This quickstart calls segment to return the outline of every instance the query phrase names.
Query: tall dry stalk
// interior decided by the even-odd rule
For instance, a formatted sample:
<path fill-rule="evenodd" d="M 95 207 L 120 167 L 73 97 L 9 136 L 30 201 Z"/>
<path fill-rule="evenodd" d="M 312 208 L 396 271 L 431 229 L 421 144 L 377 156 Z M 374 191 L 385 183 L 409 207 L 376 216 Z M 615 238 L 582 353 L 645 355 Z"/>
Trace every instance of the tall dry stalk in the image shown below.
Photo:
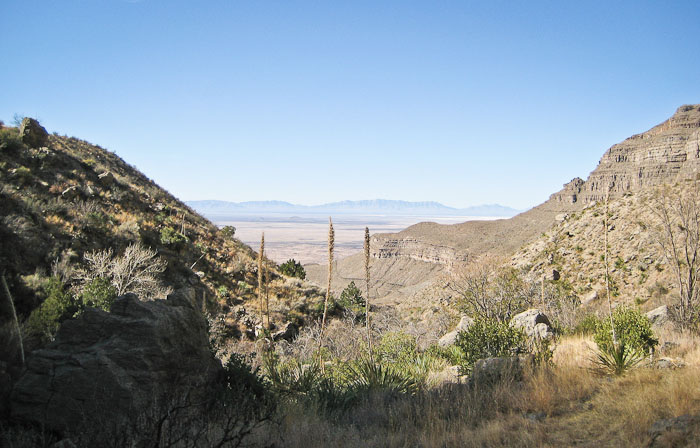
<path fill-rule="evenodd" d="M 319 362 L 324 372 L 325 370 L 323 366 L 321 348 L 322 348 L 324 332 L 327 314 L 328 303 L 330 299 L 332 282 L 332 269 L 333 263 L 334 241 L 334 232 L 332 220 L 329 216 L 328 248 L 328 278 L 327 289 L 324 304 L 324 309 L 319 337 L 318 351 L 319 353 Z"/>
<path fill-rule="evenodd" d="M 370 298 L 370 270 L 369 266 L 370 256 L 370 235 L 368 227 L 365 228 L 364 245 L 365 278 L 366 294 L 366 328 L 370 358 L 373 358 L 372 344 L 370 320 L 370 306 L 369 302 Z"/>
<path fill-rule="evenodd" d="M 25 356 L 22 336 L 16 312 L 11 294 L 5 278 L 5 273 L 3 272 L 0 276 L 5 294 L 10 305 L 17 334 L 19 342 L 21 362 L 23 367 L 25 363 Z"/>
<path fill-rule="evenodd" d="M 271 328 L 270 320 L 269 299 L 269 286 L 267 281 L 265 281 L 264 284 L 265 306 L 265 311 L 267 318 L 267 329 Z M 268 270 L 266 263 L 263 266 L 263 271 L 264 279 L 268 281 L 267 268 Z"/>
<path fill-rule="evenodd" d="M 264 301 L 263 296 L 264 280 L 263 271 L 264 267 L 263 263 L 264 245 L 264 233 L 263 231 L 261 238 L 260 248 L 258 256 L 258 295 L 260 311 L 260 317 L 261 325 L 265 326 L 264 325 Z"/>
<path fill-rule="evenodd" d="M 612 311 L 612 307 L 610 293 L 610 284 L 609 261 L 609 255 L 608 238 L 609 226 L 608 222 L 609 214 L 609 194 L 611 185 L 606 192 L 605 201 L 604 228 L 604 260 L 605 270 L 606 294 L 609 307 L 609 319 L 610 319 L 613 344 L 617 347 L 617 340 Z"/>

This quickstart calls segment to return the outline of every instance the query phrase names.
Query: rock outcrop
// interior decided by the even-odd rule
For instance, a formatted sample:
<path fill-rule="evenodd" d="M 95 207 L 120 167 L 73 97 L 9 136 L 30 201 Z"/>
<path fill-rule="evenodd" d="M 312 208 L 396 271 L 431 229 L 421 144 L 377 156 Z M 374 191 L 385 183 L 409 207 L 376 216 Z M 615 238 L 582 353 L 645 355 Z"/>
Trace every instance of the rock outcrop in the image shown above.
<path fill-rule="evenodd" d="M 27 369 L 15 386 L 11 395 L 11 414 L 13 418 L 36 423 L 50 430 L 74 432 L 85 426 L 114 421 L 183 392 L 188 393 L 216 379 L 222 372 L 221 364 L 210 352 L 206 321 L 201 312 L 204 291 L 192 288 L 178 291 L 165 300 L 141 301 L 134 294 L 127 294 L 117 299 L 109 312 L 88 308 L 79 318 L 65 322 L 57 334 L 56 339 L 45 348 L 35 351 L 28 360 Z"/>
<path fill-rule="evenodd" d="M 474 366 L 470 380 L 473 385 L 488 384 L 493 384 L 505 380 L 513 380 L 518 381 L 522 380 L 525 374 L 534 367 L 534 359 L 533 355 L 520 355 L 509 357 L 495 357 L 482 359 L 478 360 Z"/>
<path fill-rule="evenodd" d="M 27 117 L 22 120 L 19 130 L 19 134 L 22 141 L 28 146 L 32 148 L 37 148 L 46 146 L 48 143 L 48 133 L 44 127 L 40 125 L 38 121 L 32 118 Z"/>
<path fill-rule="evenodd" d="M 457 336 L 460 331 L 465 331 L 475 322 L 470 316 L 463 315 L 454 330 L 447 333 L 438 340 L 438 345 L 441 347 L 445 347 L 455 344 Z"/>
<path fill-rule="evenodd" d="M 299 332 L 297 326 L 292 322 L 287 322 L 282 329 L 276 332 L 272 335 L 273 341 L 277 341 L 284 340 L 290 342 L 296 338 Z"/>
<path fill-rule="evenodd" d="M 416 238 L 409 237 L 393 239 L 388 239 L 383 241 L 375 237 L 372 242 L 371 256 L 376 259 L 391 258 L 405 258 L 413 260 L 446 265 L 451 265 L 461 262 L 466 262 L 468 258 L 467 254 L 463 253 L 456 249 L 445 245 L 425 243 Z"/>
<path fill-rule="evenodd" d="M 552 338 L 554 334 L 551 328 L 551 324 L 547 316 L 537 309 L 529 309 L 513 317 L 511 321 L 511 326 L 522 329 L 528 338 L 548 339 Z"/>
<path fill-rule="evenodd" d="M 670 323 L 668 305 L 663 305 L 646 313 L 646 316 L 649 320 L 653 327 L 657 328 L 662 327 L 669 323 Z"/>
<path fill-rule="evenodd" d="M 686 178 L 695 178 L 700 172 L 700 105 L 684 105 L 677 109 L 676 113 L 666 121 L 645 132 L 631 137 L 622 142 L 611 147 L 602 157 L 597 168 L 592 172 L 584 184 L 580 184 L 579 199 L 585 203 L 604 200 L 608 189 L 612 197 L 618 197 L 629 191 L 637 191 L 645 187 L 667 183 Z"/>
<path fill-rule="evenodd" d="M 670 119 L 646 132 L 631 137 L 607 150 L 601 159 L 598 166 L 585 181 L 580 178 L 576 178 L 565 184 L 562 190 L 551 195 L 545 203 L 512 218 L 492 221 L 473 221 L 452 225 L 442 225 L 434 223 L 420 223 L 395 234 L 377 234 L 372 239 L 372 256 L 378 260 L 401 258 L 436 263 L 448 266 L 466 261 L 487 252 L 499 255 L 510 256 L 523 245 L 532 241 L 556 222 L 558 216 L 563 219 L 597 201 L 604 200 L 609 190 L 610 198 L 619 198 L 626 192 L 639 190 L 646 187 L 673 182 L 680 179 L 695 178 L 700 175 L 700 105 L 687 105 L 679 108 Z"/>

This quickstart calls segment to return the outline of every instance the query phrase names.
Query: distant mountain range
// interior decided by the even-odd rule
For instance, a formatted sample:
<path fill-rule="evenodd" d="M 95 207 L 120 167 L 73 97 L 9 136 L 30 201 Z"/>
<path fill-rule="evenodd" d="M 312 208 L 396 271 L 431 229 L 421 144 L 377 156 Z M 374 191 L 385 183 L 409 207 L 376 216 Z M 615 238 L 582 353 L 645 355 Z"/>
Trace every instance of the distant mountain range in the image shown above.
<path fill-rule="evenodd" d="M 418 202 L 412 202 L 396 200 L 376 199 L 374 200 L 344 201 L 310 206 L 294 204 L 282 201 L 263 201 L 233 202 L 214 200 L 208 200 L 186 201 L 188 205 L 200 213 L 210 215 L 252 214 L 271 213 L 308 214 L 373 214 L 433 216 L 454 216 L 511 217 L 521 212 L 512 208 L 496 204 L 488 204 L 463 208 L 457 208 L 449 207 L 434 201 Z"/>

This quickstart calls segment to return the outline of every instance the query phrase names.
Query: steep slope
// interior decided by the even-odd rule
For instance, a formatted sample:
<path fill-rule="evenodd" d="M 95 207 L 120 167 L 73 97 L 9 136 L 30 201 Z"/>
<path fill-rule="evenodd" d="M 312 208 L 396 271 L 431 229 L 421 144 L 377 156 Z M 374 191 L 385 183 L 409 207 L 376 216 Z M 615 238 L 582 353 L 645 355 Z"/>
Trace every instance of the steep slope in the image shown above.
<path fill-rule="evenodd" d="M 26 121 L 32 125 L 22 126 L 23 138 L 17 128 L 0 128 L 0 271 L 5 277 L 21 323 L 46 299 L 45 289 L 50 277 L 58 276 L 72 294 L 78 294 L 79 281 L 74 274 L 85 265 L 85 255 L 93 251 L 112 250 L 115 257 L 123 252 L 128 245 L 137 244 L 153 249 L 168 264 L 160 279 L 170 289 L 200 284 L 208 290 L 207 309 L 221 318 L 224 333 L 234 337 L 250 332 L 259 321 L 254 286 L 257 282 L 257 255 L 241 242 L 227 235 L 113 153 L 76 138 L 48 134 L 35 122 Z M 271 281 L 269 291 L 272 320 L 281 324 L 292 316 L 298 321 L 308 315 L 308 303 L 321 298 L 320 292 L 311 286 L 281 277 L 273 262 L 265 261 Z M 11 314 L 3 312 L 0 327 L 5 327 Z M 3 291 L 2 310 L 7 302 Z"/>
<path fill-rule="evenodd" d="M 607 150 L 596 168 L 585 181 L 576 177 L 542 204 L 513 218 L 493 221 L 473 221 L 451 225 L 442 225 L 435 223 L 419 223 L 395 234 L 377 234 L 372 237 L 373 275 L 386 275 L 377 279 L 377 295 L 393 296 L 395 301 L 416 301 L 435 277 L 455 264 L 463 263 L 485 253 L 509 257 L 525 245 L 531 243 L 567 216 L 577 212 L 609 195 L 612 200 L 659 185 L 697 177 L 700 170 L 700 105 L 685 105 L 678 108 L 672 117 L 646 132 L 631 137 Z M 340 288 L 358 276 L 357 260 L 350 258 L 338 261 L 336 285 Z M 309 278 L 317 282 L 323 277 L 323 269 L 311 267 Z M 437 267 L 427 270 L 426 263 Z M 432 278 L 422 277 L 427 271 Z"/>
<path fill-rule="evenodd" d="M 607 207 L 609 219 L 607 231 L 611 294 L 613 303 L 633 303 L 649 310 L 668 303 L 670 299 L 670 292 L 677 289 L 673 268 L 666 262 L 659 242 L 663 240 L 662 222 L 657 212 L 659 192 L 650 186 L 633 193 L 629 192 L 619 198 L 609 201 Z M 548 230 L 544 235 L 519 250 L 511 259 L 511 264 L 523 271 L 535 281 L 555 270 L 559 273 L 560 281 L 571 287 L 586 308 L 592 311 L 607 306 L 606 295 L 604 255 L 605 251 L 605 220 L 606 207 L 604 201 L 592 203 L 578 213 L 571 214 Z M 666 195 L 672 202 L 691 194 L 692 182 L 682 181 L 664 186 Z"/>
<path fill-rule="evenodd" d="M 539 235 L 553 224 L 557 215 L 576 211 L 588 204 L 605 198 L 608 191 L 611 198 L 617 198 L 628 192 L 639 191 L 647 187 L 674 182 L 681 177 L 686 178 L 696 176 L 700 169 L 700 105 L 686 105 L 680 107 L 670 119 L 646 132 L 631 137 L 607 150 L 598 165 L 585 182 L 577 178 L 566 184 L 562 190 L 552 195 L 548 201 L 511 219 L 485 222 L 469 222 L 453 225 L 441 225 L 433 223 L 420 223 L 396 234 L 375 236 L 373 256 L 378 259 L 400 257 L 447 264 L 466 260 L 469 256 L 489 252 L 505 255 L 511 254 L 525 243 Z"/>

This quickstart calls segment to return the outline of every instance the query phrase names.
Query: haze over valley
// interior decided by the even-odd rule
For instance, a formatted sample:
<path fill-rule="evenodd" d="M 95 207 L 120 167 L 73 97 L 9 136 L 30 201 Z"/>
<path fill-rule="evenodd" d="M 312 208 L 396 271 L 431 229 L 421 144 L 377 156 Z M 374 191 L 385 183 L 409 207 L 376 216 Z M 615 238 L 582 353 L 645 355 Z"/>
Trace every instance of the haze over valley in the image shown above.
<path fill-rule="evenodd" d="M 441 224 L 453 224 L 471 220 L 490 220 L 508 218 L 519 212 L 515 209 L 494 204 L 457 209 L 434 202 L 421 203 L 389 200 L 355 201 L 346 201 L 315 206 L 301 206 L 279 201 L 267 201 L 240 203 L 199 200 L 186 203 L 220 227 L 228 225 L 236 227 L 236 237 L 253 248 L 259 247 L 261 232 L 265 233 L 266 255 L 279 264 L 292 258 L 304 264 L 324 263 L 327 259 L 328 218 L 332 217 L 335 230 L 335 241 L 336 257 L 340 259 L 362 250 L 365 226 L 369 228 L 371 233 L 395 233 L 420 222 L 435 222 Z"/>

